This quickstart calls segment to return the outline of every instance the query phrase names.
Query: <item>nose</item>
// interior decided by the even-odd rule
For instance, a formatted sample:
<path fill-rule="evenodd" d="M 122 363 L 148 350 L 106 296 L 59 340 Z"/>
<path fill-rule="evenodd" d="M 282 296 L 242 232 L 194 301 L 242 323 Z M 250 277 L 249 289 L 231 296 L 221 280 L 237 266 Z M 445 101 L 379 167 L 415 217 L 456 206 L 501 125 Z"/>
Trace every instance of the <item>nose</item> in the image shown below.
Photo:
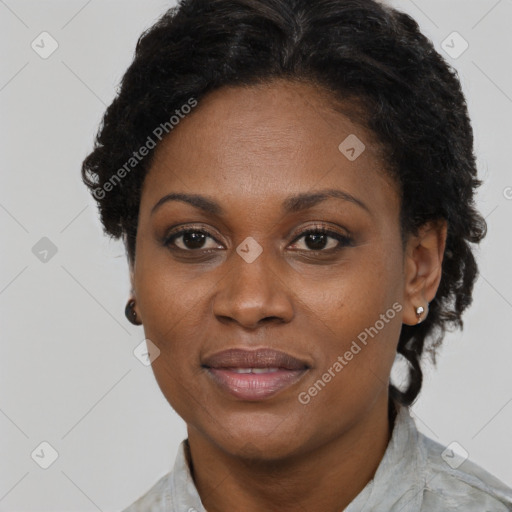
<path fill-rule="evenodd" d="M 256 260 L 249 263 L 235 253 L 231 256 L 229 263 L 231 265 L 226 276 L 219 283 L 219 287 L 213 301 L 213 312 L 218 320 L 225 323 L 234 322 L 248 329 L 253 329 L 264 323 L 270 322 L 283 323 L 289 322 L 293 317 L 294 311 L 291 291 L 286 285 L 284 276 L 271 266 L 271 255 L 264 251 Z"/>

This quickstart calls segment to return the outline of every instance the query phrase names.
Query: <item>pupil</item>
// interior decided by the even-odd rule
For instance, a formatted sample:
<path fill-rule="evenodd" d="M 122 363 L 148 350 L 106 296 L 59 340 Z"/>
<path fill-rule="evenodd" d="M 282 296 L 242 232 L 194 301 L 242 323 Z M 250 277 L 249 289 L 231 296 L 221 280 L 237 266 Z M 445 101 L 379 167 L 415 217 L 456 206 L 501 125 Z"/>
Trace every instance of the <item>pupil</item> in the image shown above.
<path fill-rule="evenodd" d="M 311 249 L 316 250 L 324 248 L 326 243 L 326 239 L 325 241 L 326 235 L 324 234 L 320 234 L 318 235 L 314 234 L 310 234 L 306 236 L 306 245 Z M 311 248 L 311 244 L 307 243 L 308 239 L 313 241 L 312 247 Z"/>
<path fill-rule="evenodd" d="M 190 248 L 201 248 L 204 242 L 205 235 L 204 233 L 192 232 L 188 232 L 183 235 L 183 241 L 186 246 Z"/>
<path fill-rule="evenodd" d="M 196 232 L 188 232 L 183 235 L 183 240 L 186 246 L 190 248 L 201 248 L 204 243 L 205 235 L 204 233 Z M 310 249 L 314 250 L 318 250 L 324 248 L 326 244 L 326 234 L 310 234 L 306 236 L 306 244 Z"/>

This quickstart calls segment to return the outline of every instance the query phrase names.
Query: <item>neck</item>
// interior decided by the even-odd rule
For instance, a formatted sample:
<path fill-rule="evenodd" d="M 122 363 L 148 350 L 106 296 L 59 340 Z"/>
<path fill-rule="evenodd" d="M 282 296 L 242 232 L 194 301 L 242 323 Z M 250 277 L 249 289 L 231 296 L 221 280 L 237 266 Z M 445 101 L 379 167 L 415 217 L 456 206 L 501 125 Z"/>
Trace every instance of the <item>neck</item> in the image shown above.
<path fill-rule="evenodd" d="M 224 512 L 230 510 L 243 510 L 249 512 L 278 509 L 282 512 L 305 510 L 309 512 L 338 512 L 348 506 L 373 477 L 386 449 L 391 436 L 394 420 L 392 402 L 388 405 L 387 395 L 360 421 L 341 435 L 307 452 L 299 451 L 283 460 L 248 460 L 227 453 L 195 429 L 188 428 L 188 439 L 190 451 L 192 475 L 203 504 L 209 512 Z"/>

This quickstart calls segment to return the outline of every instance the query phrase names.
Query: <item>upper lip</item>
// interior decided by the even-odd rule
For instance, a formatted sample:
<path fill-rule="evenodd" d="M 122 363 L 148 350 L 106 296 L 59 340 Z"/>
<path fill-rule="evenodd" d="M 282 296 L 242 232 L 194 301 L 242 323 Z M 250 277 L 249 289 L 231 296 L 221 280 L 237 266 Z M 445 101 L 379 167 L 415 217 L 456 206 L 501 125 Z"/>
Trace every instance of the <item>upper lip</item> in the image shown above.
<path fill-rule="evenodd" d="M 303 370 L 309 368 L 307 362 L 296 358 L 287 353 L 268 348 L 250 350 L 239 348 L 234 348 L 215 353 L 204 360 L 202 365 L 209 368 L 281 368 L 291 370 Z"/>

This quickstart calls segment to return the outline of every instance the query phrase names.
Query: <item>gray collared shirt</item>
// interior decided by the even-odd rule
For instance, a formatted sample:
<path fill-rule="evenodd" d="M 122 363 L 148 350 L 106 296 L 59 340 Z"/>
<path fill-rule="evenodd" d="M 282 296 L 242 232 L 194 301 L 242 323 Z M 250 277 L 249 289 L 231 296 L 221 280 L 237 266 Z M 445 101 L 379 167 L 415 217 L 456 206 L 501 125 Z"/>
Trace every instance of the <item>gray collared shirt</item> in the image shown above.
<path fill-rule="evenodd" d="M 397 405 L 398 411 L 390 441 L 374 476 L 343 512 L 449 512 L 453 511 L 474 512 L 512 512 L 512 489 L 470 460 L 465 460 L 453 451 L 420 433 L 407 407 Z M 202 504 L 189 469 L 190 459 L 188 440 L 183 440 L 179 447 L 173 470 L 165 475 L 145 494 L 122 512 L 207 512 Z"/>

